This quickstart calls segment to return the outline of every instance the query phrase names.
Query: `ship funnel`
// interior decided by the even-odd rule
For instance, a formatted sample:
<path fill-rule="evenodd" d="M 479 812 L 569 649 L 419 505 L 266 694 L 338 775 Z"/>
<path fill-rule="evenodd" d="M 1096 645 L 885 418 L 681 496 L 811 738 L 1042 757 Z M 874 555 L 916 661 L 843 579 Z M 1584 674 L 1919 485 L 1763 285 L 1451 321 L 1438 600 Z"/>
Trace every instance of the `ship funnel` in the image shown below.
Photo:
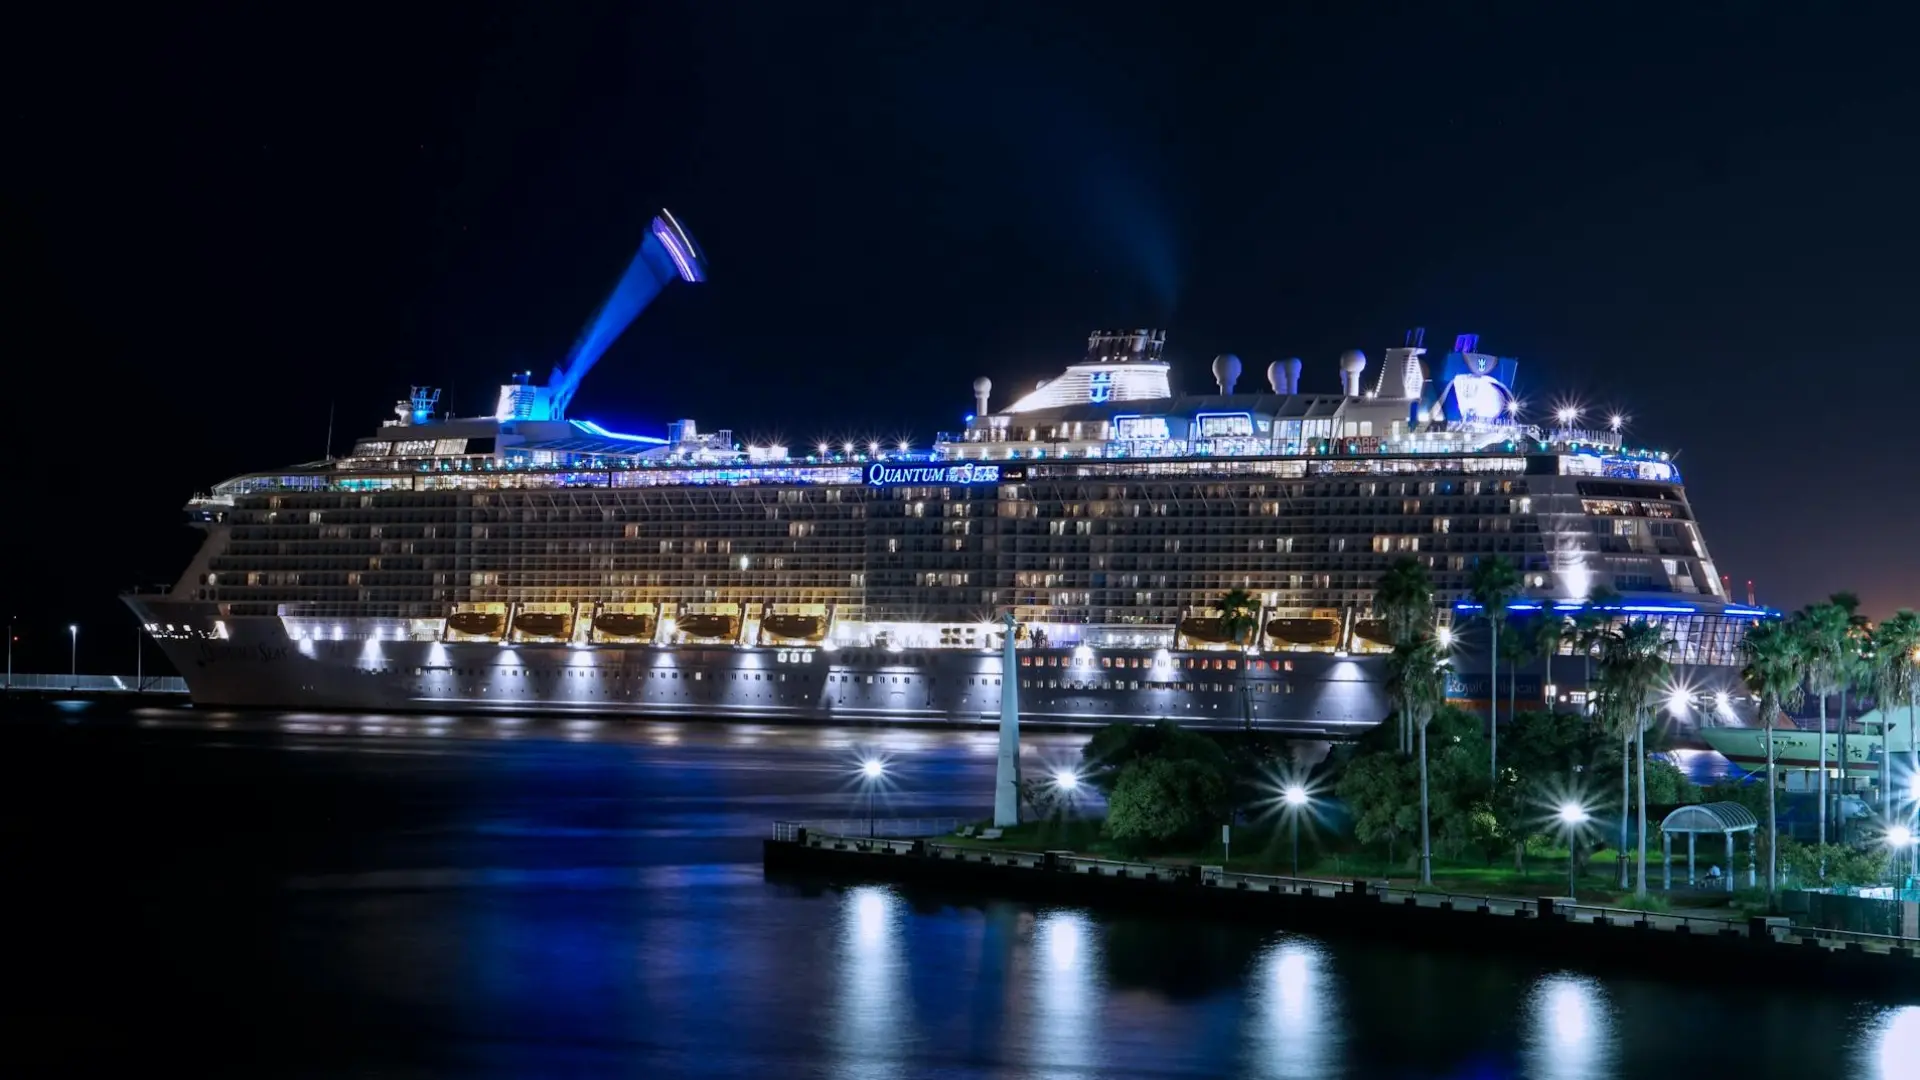
<path fill-rule="evenodd" d="M 1349 350 L 1340 357 L 1343 394 L 1349 397 L 1358 397 L 1362 395 L 1361 384 L 1362 375 L 1367 363 L 1364 353 L 1359 350 Z"/>
<path fill-rule="evenodd" d="M 1232 395 L 1236 383 L 1242 372 L 1242 363 L 1238 357 L 1232 354 L 1223 354 L 1216 357 L 1212 363 L 1212 371 L 1221 395 Z"/>

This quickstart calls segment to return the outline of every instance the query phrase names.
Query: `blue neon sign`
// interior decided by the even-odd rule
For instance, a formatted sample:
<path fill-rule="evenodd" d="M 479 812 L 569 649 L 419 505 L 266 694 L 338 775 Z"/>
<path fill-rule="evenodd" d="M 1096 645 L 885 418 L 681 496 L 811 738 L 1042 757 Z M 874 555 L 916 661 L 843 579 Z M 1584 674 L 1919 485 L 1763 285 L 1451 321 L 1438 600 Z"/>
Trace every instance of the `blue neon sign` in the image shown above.
<path fill-rule="evenodd" d="M 1001 481 L 1001 466 L 996 464 L 961 463 L 949 465 L 897 465 L 874 461 L 866 467 L 865 484 L 875 487 L 885 487 L 907 485 L 959 485 L 997 483 Z"/>

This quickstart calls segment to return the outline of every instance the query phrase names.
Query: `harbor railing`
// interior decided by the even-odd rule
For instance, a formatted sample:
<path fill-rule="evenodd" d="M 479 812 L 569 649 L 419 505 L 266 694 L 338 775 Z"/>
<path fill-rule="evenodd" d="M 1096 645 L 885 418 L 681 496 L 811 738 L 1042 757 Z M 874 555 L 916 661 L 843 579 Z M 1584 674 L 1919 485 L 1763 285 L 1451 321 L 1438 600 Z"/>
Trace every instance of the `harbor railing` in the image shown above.
<path fill-rule="evenodd" d="M 0 684 L 4 689 L 41 693 L 75 692 L 80 693 L 139 693 L 184 695 L 188 692 L 185 679 L 175 676 L 152 676 L 142 677 L 115 675 L 72 674 L 14 674 Z"/>

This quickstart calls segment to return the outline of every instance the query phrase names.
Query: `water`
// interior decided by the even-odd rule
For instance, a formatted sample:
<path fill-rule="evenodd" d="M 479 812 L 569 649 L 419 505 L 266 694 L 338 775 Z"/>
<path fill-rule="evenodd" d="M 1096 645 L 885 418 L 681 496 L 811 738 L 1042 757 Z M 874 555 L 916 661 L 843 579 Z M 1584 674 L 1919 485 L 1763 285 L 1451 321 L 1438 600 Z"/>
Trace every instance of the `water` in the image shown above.
<path fill-rule="evenodd" d="M 95 1065 L 309 1076 L 1280 1077 L 1587 1078 L 1689 1076 L 1920 1077 L 1920 1008 L 1852 1000 L 1843 987 L 1802 990 L 1594 977 L 1576 970 L 1195 922 L 1150 921 L 1012 904 L 965 905 L 884 887 L 806 888 L 763 880 L 758 845 L 771 819 L 863 814 L 855 763 L 866 752 L 890 757 L 880 813 L 937 816 L 974 812 L 985 803 L 993 772 L 993 736 L 712 725 L 196 715 L 185 711 L 116 714 L 16 712 L 0 724 L 0 849 L 7 853 L 6 1029 L 0 1063 L 71 1074 Z M 1072 758 L 1078 738 L 1030 737 L 1036 762 Z"/>

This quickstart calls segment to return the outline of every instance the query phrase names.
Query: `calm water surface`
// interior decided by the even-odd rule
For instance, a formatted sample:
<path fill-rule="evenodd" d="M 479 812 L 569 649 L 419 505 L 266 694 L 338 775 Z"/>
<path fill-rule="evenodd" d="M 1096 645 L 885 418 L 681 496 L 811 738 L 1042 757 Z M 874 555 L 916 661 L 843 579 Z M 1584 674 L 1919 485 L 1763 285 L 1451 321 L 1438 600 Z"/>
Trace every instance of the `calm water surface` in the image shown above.
<path fill-rule="evenodd" d="M 1920 1007 L 1856 1000 L 1842 988 L 1783 989 L 1601 978 L 1551 965 L 1416 952 L 1245 927 L 1115 918 L 1084 910 L 969 903 L 883 887 L 807 888 L 764 881 L 757 857 L 770 820 L 863 814 L 852 766 L 863 751 L 890 755 L 892 780 L 880 813 L 935 816 L 978 813 L 993 780 L 992 735 L 662 723 L 573 722 L 15 710 L 0 725 L 0 833 L 7 859 L 6 1031 L 0 1061 L 69 1074 L 99 1065 L 255 1075 L 945 1077 L 1920 1077 Z M 1079 738 L 1036 735 L 1027 743 L 1036 763 L 1073 758 Z"/>

